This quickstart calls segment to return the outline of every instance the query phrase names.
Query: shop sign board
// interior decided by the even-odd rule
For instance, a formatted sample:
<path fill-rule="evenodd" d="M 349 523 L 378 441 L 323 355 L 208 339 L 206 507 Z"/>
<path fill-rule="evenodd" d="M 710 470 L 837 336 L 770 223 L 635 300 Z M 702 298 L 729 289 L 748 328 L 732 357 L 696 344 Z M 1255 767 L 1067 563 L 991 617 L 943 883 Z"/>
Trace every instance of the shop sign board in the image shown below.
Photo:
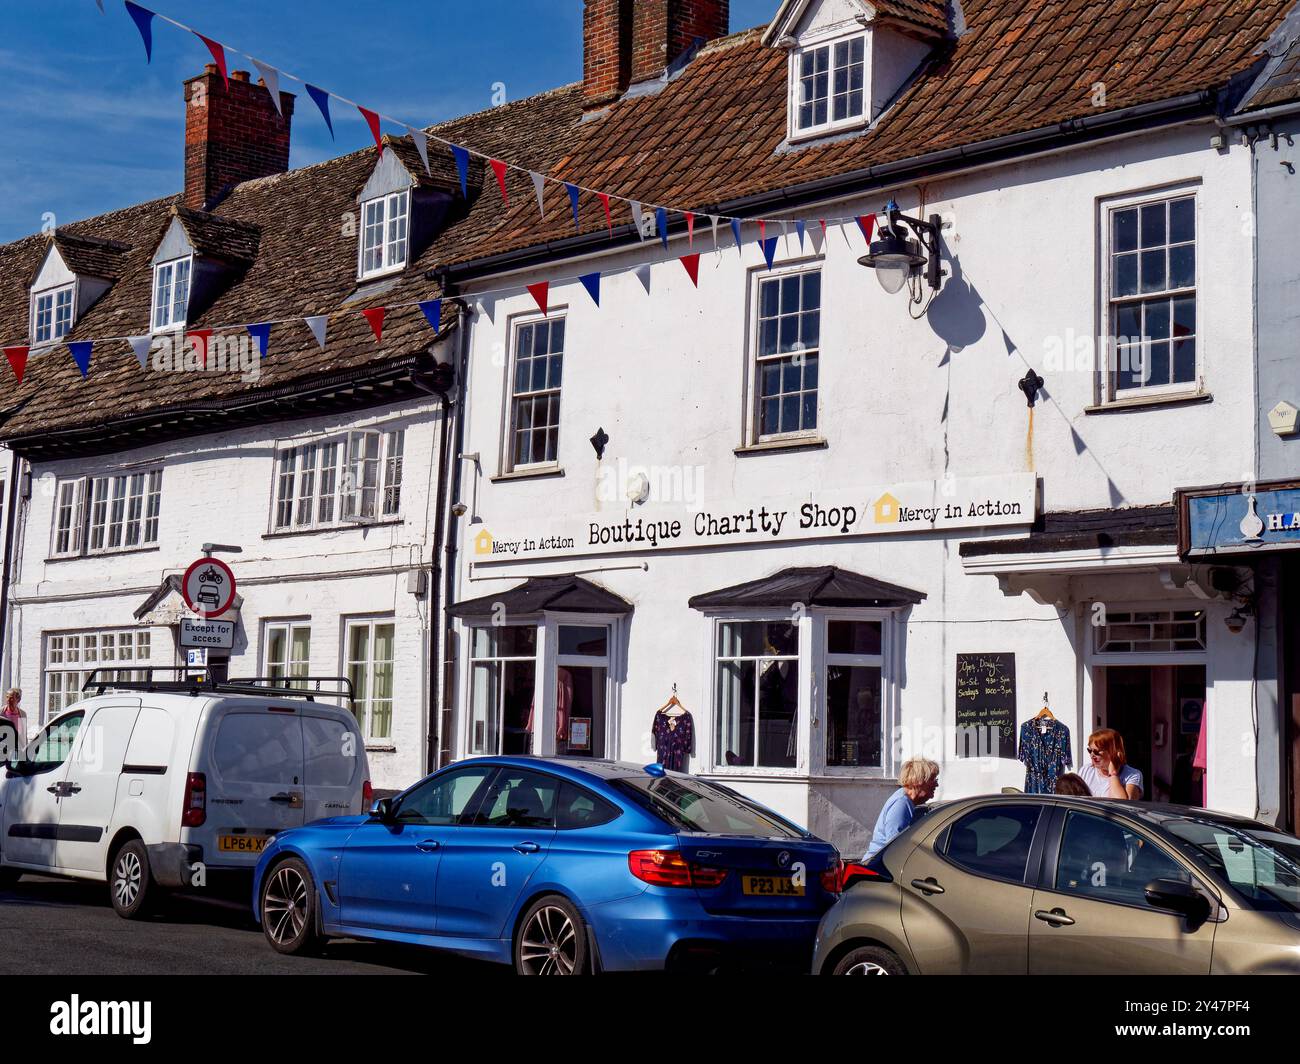
<path fill-rule="evenodd" d="M 957 739 L 956 757 L 994 757 L 1014 759 L 1016 755 L 1016 678 L 1015 655 L 1012 651 L 988 653 L 960 653 L 956 655 L 956 699 L 955 720 Z"/>
<path fill-rule="evenodd" d="M 1180 556 L 1188 558 L 1300 549 L 1300 481 L 1288 481 L 1185 490 L 1177 493 Z"/>
<path fill-rule="evenodd" d="M 179 645 L 183 648 L 233 649 L 235 621 L 204 620 L 183 616 L 180 618 Z"/>
<path fill-rule="evenodd" d="M 811 539 L 844 539 L 869 536 L 1029 525 L 1036 519 L 1037 481 L 1033 472 L 998 476 L 958 478 L 782 496 L 755 497 L 692 507 L 654 504 L 581 515 L 541 512 L 508 527 L 490 522 L 469 529 L 469 552 L 474 562 L 502 562 L 523 559 L 783 543 Z"/>

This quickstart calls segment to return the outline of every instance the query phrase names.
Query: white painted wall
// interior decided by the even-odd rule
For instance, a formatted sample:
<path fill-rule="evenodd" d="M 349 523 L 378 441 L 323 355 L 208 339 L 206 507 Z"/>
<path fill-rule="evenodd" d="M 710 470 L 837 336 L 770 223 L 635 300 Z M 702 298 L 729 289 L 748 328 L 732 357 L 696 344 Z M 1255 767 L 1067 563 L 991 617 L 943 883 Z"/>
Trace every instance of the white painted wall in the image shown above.
<path fill-rule="evenodd" d="M 133 612 L 168 574 L 181 574 L 205 541 L 241 545 L 243 554 L 223 556 L 235 572 L 243 604 L 230 670 L 232 675 L 256 675 L 262 670 L 264 623 L 268 620 L 310 618 L 312 674 L 342 675 L 344 622 L 347 617 L 390 615 L 395 619 L 395 699 L 392 741 L 373 744 L 368 753 L 375 787 L 396 789 L 414 782 L 424 772 L 426 691 L 428 674 L 428 599 L 407 592 L 408 573 L 429 567 L 439 422 L 436 402 L 407 402 L 396 406 L 174 441 L 111 456 L 38 464 L 33 471 L 33 496 L 24 509 L 15 579 L 8 667 L 31 718 L 42 707 L 43 636 L 52 631 L 135 627 Z M 406 428 L 400 520 L 369 526 L 308 533 L 269 534 L 276 440 L 330 437 L 349 428 Z M 56 479 L 160 464 L 164 467 L 158 545 L 153 549 L 65 560 L 49 558 Z M 175 665 L 169 629 L 153 628 L 152 665 Z"/>
<path fill-rule="evenodd" d="M 621 514 L 627 503 L 600 497 L 602 468 L 626 464 L 690 470 L 704 508 L 741 496 L 790 495 L 896 482 L 1035 471 L 1041 479 L 1044 510 L 1068 510 L 1169 502 L 1176 486 L 1239 479 L 1253 461 L 1251 242 L 1239 225 L 1251 195 L 1248 152 L 1209 150 L 1210 127 L 1201 125 L 939 181 L 893 193 L 907 213 L 944 213 L 947 281 L 927 320 L 912 321 L 904 295 L 888 296 L 856 259 L 866 250 L 856 225 L 832 229 L 823 248 L 815 224 L 802 253 L 793 232 L 778 245 L 777 263 L 823 259 L 819 428 L 825 449 L 742 454 L 752 283 L 764 268 L 753 225 L 739 254 L 724 223 L 715 254 L 707 226 L 697 226 L 695 249 L 703 251 L 698 292 L 675 257 L 689 250 L 680 238 L 667 253 L 652 239 L 640 248 L 470 285 L 470 291 L 519 287 L 486 297 L 473 326 L 465 450 L 484 456 L 476 507 L 484 525 L 464 524 L 458 599 L 473 598 L 511 583 L 471 579 L 472 533 L 495 524 L 516 529 L 541 512 Z M 675 680 L 695 717 L 702 751 L 712 723 L 709 621 L 686 606 L 689 596 L 797 565 L 834 564 L 926 592 L 907 620 L 900 703 L 905 736 L 952 721 L 954 654 L 988 649 L 1017 652 L 1020 720 L 1036 714 L 1044 689 L 1074 733 L 1076 763 L 1090 724 L 1091 704 L 1076 615 L 1001 592 L 994 577 L 967 575 L 956 553 L 963 536 L 935 534 L 728 550 L 691 551 L 492 565 L 492 575 L 580 571 L 633 602 L 617 757 L 647 761 L 649 720 Z M 1097 384 L 1091 371 L 1044 367 L 1051 340 L 1096 332 L 1100 198 L 1193 181 L 1199 198 L 1200 330 L 1209 402 L 1091 415 Z M 500 480 L 511 325 L 538 313 L 523 284 L 550 279 L 552 312 L 567 316 L 558 476 Z M 850 848 L 864 841 L 888 787 L 881 783 L 741 779 L 736 784 Z M 1228 638 L 1217 604 L 1209 607 L 1211 697 L 1222 721 L 1249 721 L 1250 634 Z M 1223 808 L 1253 813 L 1253 759 L 1239 757 L 1240 741 L 1214 733 L 1211 800 Z M 945 753 L 941 797 L 1021 785 L 1024 771 L 1015 761 L 957 763 Z M 1154 594 L 1177 606 L 1190 600 L 1166 591 L 1149 575 L 1106 584 L 1111 603 Z M 1032 422 L 1017 382 L 1031 365 L 1048 380 Z M 881 209 L 886 193 L 826 206 L 824 214 L 843 217 Z M 605 272 L 598 309 L 574 278 L 596 267 Z M 587 440 L 600 426 L 611 438 L 602 463 Z M 652 264 L 650 295 L 632 272 L 618 273 L 644 261 Z M 1096 595 L 1082 578 L 1072 592 L 1081 603 Z M 459 669 L 459 707 L 466 702 L 464 667 Z M 611 569 L 645 561 L 649 570 Z"/>

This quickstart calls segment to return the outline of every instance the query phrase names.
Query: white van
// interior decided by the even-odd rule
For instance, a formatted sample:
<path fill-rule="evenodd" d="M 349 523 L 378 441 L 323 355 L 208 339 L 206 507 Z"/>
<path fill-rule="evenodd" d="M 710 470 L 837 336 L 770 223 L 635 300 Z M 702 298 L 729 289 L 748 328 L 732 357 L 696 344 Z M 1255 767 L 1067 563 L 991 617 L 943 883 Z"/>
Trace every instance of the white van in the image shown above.
<path fill-rule="evenodd" d="M 302 693 L 218 685 L 183 692 L 162 684 L 135 689 L 107 690 L 67 708 L 31 739 L 23 756 L 6 760 L 0 786 L 0 886 L 8 886 L 26 871 L 109 882 L 112 905 L 126 919 L 142 915 L 162 890 L 204 885 L 208 871 L 252 870 L 268 840 L 277 832 L 324 817 L 357 814 L 369 807 L 371 786 L 362 738 L 351 712 Z"/>

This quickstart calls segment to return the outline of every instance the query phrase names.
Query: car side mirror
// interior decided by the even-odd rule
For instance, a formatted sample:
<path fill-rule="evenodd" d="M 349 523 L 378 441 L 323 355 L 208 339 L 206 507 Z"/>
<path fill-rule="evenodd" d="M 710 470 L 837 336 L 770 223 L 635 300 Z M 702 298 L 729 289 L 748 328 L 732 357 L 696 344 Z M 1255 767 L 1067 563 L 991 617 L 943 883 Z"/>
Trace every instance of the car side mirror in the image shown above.
<path fill-rule="evenodd" d="M 392 821 L 394 812 L 391 798 L 386 797 L 376 800 L 373 804 L 369 815 L 373 818 L 386 823 Z"/>
<path fill-rule="evenodd" d="M 1211 903 L 1189 882 L 1177 879 L 1162 878 L 1151 881 L 1145 888 L 1145 895 L 1149 904 L 1157 908 L 1169 910 L 1181 914 L 1196 926 L 1205 922 L 1211 914 Z"/>

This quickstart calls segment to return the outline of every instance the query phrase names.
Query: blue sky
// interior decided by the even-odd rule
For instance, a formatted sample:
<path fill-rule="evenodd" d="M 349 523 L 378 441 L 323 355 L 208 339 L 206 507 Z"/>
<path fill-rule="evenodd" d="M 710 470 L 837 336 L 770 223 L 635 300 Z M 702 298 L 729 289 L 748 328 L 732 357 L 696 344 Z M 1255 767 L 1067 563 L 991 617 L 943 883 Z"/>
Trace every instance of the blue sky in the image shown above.
<path fill-rule="evenodd" d="M 61 224 L 178 191 L 182 181 L 183 125 L 182 80 L 200 71 L 210 56 L 199 39 L 155 18 L 153 61 L 147 65 L 139 36 L 120 0 L 105 0 L 103 16 L 93 0 L 3 0 L 0 11 L 0 243 L 41 230 L 47 211 Z M 581 79 L 581 0 L 222 0 L 138 0 L 144 5 L 309 81 L 414 124 L 427 124 L 491 106 L 494 83 L 502 83 L 510 100 Z M 297 93 L 290 165 L 298 168 L 366 145 L 370 136 L 357 112 L 335 105 L 335 142 L 301 87 L 290 82 L 281 87 Z M 769 21 L 779 0 L 732 0 L 731 28 L 737 30 Z"/>

